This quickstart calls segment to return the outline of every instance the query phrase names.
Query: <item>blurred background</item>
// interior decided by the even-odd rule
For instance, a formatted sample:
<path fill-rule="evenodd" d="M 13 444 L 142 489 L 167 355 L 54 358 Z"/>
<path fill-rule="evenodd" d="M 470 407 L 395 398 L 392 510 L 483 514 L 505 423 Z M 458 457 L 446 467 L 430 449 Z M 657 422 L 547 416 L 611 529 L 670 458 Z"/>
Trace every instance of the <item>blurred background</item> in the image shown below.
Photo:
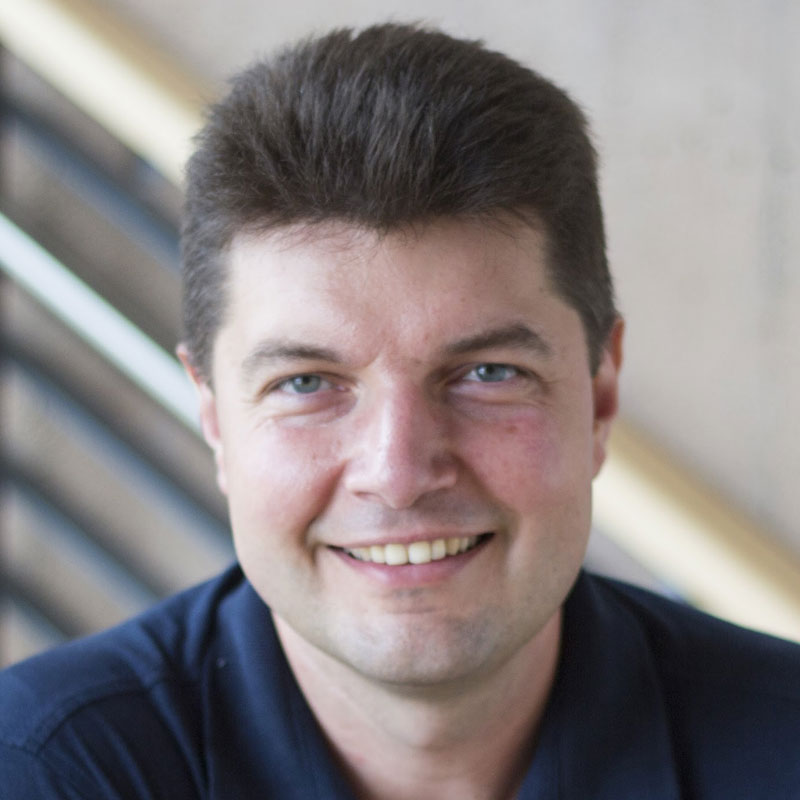
<path fill-rule="evenodd" d="M 592 567 L 657 589 L 734 621 L 800 640 L 800 224 L 800 5 L 792 0 L 648 0 L 499 0 L 490 4 L 450 0 L 273 3 L 251 0 L 7 0 L 0 8 L 0 324 L 2 331 L 0 422 L 2 438 L 0 665 L 72 637 L 103 628 L 214 572 L 232 559 L 223 503 L 213 483 L 210 460 L 197 435 L 193 399 L 172 355 L 179 334 L 177 244 L 182 166 L 203 105 L 219 95 L 229 74 L 284 42 L 331 27 L 389 20 L 425 22 L 462 37 L 478 38 L 541 71 L 575 96 L 591 120 L 601 161 L 610 257 L 628 330 L 621 416 L 609 463 L 596 483 L 596 525 L 587 559 Z"/>

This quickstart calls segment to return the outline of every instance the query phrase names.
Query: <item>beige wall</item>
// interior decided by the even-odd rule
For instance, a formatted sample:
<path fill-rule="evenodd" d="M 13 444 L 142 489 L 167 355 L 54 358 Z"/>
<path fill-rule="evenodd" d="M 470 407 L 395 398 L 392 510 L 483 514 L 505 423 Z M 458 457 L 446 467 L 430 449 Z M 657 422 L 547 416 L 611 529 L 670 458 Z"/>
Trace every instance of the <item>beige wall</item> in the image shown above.
<path fill-rule="evenodd" d="M 105 0 L 144 26 L 193 70 L 220 85 L 225 74 L 282 41 L 332 26 L 388 19 L 426 21 L 457 34 L 480 38 L 536 67 L 573 92 L 592 118 L 602 159 L 611 256 L 622 309 L 629 325 L 623 405 L 626 417 L 642 427 L 686 465 L 800 552 L 800 353 L 800 56 L 800 4 L 793 0 L 498 0 L 491 2 L 440 0 L 269 3 L 255 0 Z"/>

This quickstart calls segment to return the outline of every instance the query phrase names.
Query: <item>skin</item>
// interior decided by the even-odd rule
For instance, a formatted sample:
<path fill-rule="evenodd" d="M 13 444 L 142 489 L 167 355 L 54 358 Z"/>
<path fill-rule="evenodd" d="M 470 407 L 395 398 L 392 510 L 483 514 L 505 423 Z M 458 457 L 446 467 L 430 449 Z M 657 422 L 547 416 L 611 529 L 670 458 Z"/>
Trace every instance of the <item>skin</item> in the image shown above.
<path fill-rule="evenodd" d="M 210 384 L 183 358 L 200 392 L 202 427 L 215 456 L 220 487 L 228 496 L 235 545 L 244 571 L 275 617 L 278 633 L 298 681 L 360 797 L 511 797 L 530 755 L 530 744 L 554 678 L 559 647 L 560 609 L 582 562 L 591 520 L 591 483 L 604 459 L 606 437 L 616 410 L 622 324 L 615 325 L 595 375 L 591 375 L 581 319 L 549 286 L 541 231 L 518 222 L 494 225 L 449 219 L 384 237 L 338 224 L 236 238 L 230 252 L 227 315 L 216 340 Z M 418 567 L 375 567 L 355 560 L 345 552 L 352 547 L 489 533 L 472 553 Z"/>

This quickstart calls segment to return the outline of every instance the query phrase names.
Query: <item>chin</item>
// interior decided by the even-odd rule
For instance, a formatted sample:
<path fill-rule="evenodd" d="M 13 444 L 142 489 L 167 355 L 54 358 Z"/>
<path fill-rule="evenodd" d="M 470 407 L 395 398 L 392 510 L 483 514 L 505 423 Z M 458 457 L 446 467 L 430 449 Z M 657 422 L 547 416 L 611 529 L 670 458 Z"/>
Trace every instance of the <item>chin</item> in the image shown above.
<path fill-rule="evenodd" d="M 489 669 L 502 651 L 506 651 L 509 645 L 498 626 L 485 619 L 465 621 L 461 619 L 448 619 L 426 620 L 418 616 L 399 623 L 395 619 L 391 624 L 375 625 L 360 625 L 358 629 L 336 639 L 336 646 L 329 654 L 369 679 L 400 689 L 405 687 L 411 690 L 426 687 L 440 687 L 476 677 Z"/>

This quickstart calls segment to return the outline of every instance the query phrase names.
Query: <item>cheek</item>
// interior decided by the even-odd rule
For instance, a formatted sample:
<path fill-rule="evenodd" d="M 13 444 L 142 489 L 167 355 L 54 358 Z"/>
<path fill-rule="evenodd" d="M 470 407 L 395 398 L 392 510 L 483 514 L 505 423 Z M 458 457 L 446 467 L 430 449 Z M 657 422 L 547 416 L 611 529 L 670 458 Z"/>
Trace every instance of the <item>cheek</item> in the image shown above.
<path fill-rule="evenodd" d="M 473 430 L 470 437 L 469 458 L 471 469 L 498 500 L 522 513 L 570 502 L 580 493 L 586 494 L 591 480 L 591 426 L 587 424 L 582 426 L 567 425 L 552 416 L 537 412 L 533 412 L 483 430 Z"/>
<path fill-rule="evenodd" d="M 228 479 L 228 496 L 232 525 L 235 533 L 290 534 L 305 530 L 312 519 L 325 507 L 334 488 L 338 467 L 336 459 L 337 443 L 315 431 L 313 435 L 300 429 L 285 429 L 271 427 L 245 434 L 226 444 L 225 456 Z"/>

